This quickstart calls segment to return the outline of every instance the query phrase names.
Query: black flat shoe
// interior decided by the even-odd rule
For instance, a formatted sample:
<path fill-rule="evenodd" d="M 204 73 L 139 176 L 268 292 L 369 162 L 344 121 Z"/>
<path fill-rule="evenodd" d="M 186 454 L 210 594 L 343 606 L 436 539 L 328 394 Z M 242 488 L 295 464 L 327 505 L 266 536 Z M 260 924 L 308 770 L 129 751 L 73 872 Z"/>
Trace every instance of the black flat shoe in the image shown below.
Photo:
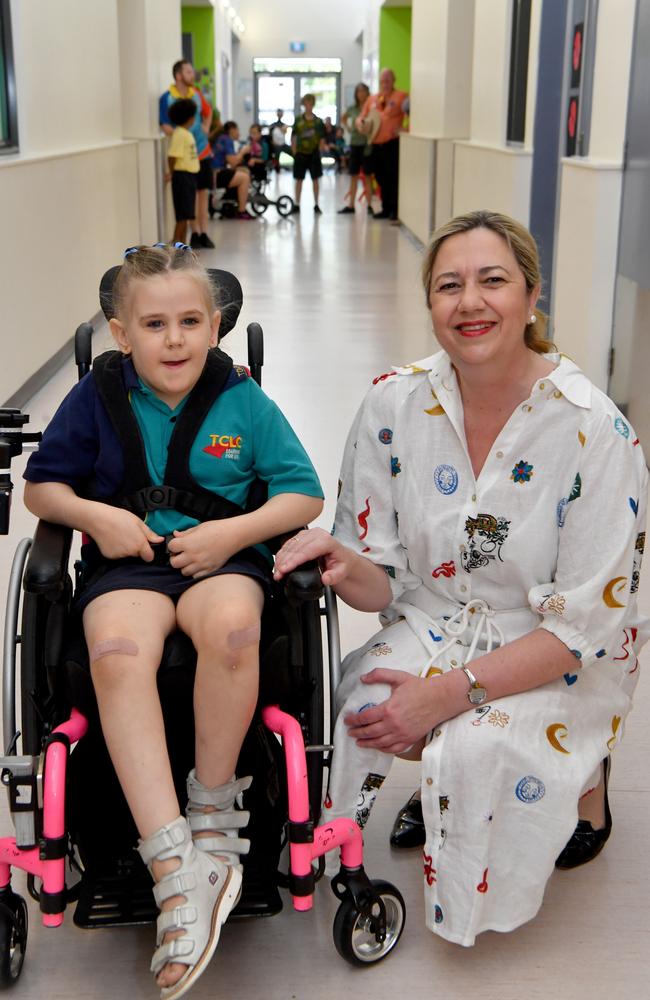
<path fill-rule="evenodd" d="M 608 784 L 611 761 L 609 756 L 603 760 L 604 794 L 605 825 L 602 829 L 594 830 L 589 821 L 579 820 L 574 833 L 556 860 L 555 867 L 564 870 L 576 868 L 594 859 L 602 850 L 610 835 L 612 827 L 612 819 L 609 806 L 608 795 Z"/>
<path fill-rule="evenodd" d="M 420 847 L 425 844 L 426 834 L 423 818 L 422 805 L 416 791 L 398 813 L 390 835 L 390 846 L 401 849 L 416 847 Z"/>

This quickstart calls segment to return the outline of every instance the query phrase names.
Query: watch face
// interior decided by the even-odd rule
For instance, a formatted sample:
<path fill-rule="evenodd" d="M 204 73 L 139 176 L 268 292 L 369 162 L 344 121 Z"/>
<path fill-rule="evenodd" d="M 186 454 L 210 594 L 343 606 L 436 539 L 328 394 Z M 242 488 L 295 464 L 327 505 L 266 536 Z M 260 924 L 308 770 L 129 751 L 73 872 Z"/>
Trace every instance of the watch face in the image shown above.
<path fill-rule="evenodd" d="M 475 687 L 472 687 L 468 693 L 468 697 L 471 704 L 476 705 L 482 704 L 487 699 L 487 692 L 485 688 L 479 686 Z"/>

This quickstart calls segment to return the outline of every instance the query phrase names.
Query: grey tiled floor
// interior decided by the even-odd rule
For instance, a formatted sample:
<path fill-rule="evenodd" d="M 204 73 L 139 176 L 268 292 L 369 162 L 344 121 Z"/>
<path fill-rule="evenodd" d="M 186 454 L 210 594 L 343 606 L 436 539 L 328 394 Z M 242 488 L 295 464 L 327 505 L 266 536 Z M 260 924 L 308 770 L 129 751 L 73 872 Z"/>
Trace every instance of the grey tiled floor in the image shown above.
<path fill-rule="evenodd" d="M 614 758 L 610 795 L 615 828 L 606 850 L 593 864 L 572 873 L 554 874 L 536 920 L 509 935 L 484 934 L 473 949 L 465 950 L 433 938 L 424 926 L 419 852 L 396 855 L 387 848 L 387 835 L 395 811 L 416 783 L 416 766 L 399 763 L 391 774 L 367 829 L 367 868 L 372 876 L 388 878 L 401 887 L 408 906 L 407 928 L 398 949 L 384 964 L 367 970 L 352 970 L 335 954 L 330 933 L 337 903 L 326 885 L 320 885 L 312 913 L 296 914 L 287 900 L 283 913 L 272 919 L 227 924 L 216 958 L 191 995 L 197 999 L 219 997 L 271 1000 L 312 1000 L 349 993 L 372 996 L 376 1000 L 407 994 L 411 998 L 530 1000 L 559 996 L 565 1000 L 644 1000 L 649 994 L 648 900 L 650 885 L 646 848 L 650 826 L 650 727 L 650 689 L 643 677 L 625 740 Z M 310 192 L 305 184 L 302 214 L 295 220 L 279 220 L 272 207 L 259 223 L 215 222 L 210 229 L 218 249 L 205 254 L 206 263 L 234 270 L 243 282 L 245 303 L 242 319 L 224 345 L 237 360 L 245 360 L 245 324 L 255 318 L 265 326 L 265 389 L 280 403 L 314 459 L 329 499 L 319 523 L 328 528 L 332 518 L 339 462 L 348 426 L 370 378 L 394 362 L 414 360 L 432 351 L 430 327 L 418 282 L 419 253 L 402 231 L 364 216 L 336 216 L 344 188 L 342 182 L 329 175 L 323 180 L 323 217 L 313 218 Z M 158 994 L 147 971 L 153 942 L 152 928 L 81 932 L 69 918 L 59 931 L 41 928 L 36 906 L 30 903 L 31 930 L 25 969 L 14 995 L 30 1000 L 152 998 Z M 75 375 L 71 365 L 29 404 L 33 428 L 42 428 Z M 374 628 L 374 618 L 341 609 L 343 649 L 364 640 Z M 2 542 L 5 554 L 12 551 L 17 539 L 33 531 L 33 520 L 22 508 L 16 491 L 11 538 Z M 642 605 L 650 611 L 650 591 L 647 570 L 641 584 Z M 11 831 L 3 802 L 2 833 Z M 13 478 L 19 480 L 20 462 L 14 463 Z M 84 317 L 70 316 L 71 330 Z M 99 335 L 95 352 L 108 342 Z"/>

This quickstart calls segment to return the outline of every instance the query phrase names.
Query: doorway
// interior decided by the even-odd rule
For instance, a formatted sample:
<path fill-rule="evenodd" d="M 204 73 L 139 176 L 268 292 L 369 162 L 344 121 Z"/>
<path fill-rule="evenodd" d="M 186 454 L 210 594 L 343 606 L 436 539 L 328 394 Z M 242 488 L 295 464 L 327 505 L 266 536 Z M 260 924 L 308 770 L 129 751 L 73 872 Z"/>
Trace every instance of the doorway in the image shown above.
<path fill-rule="evenodd" d="M 313 93 L 316 99 L 315 112 L 322 120 L 329 116 L 333 122 L 339 121 L 341 104 L 341 59 L 300 58 L 290 59 L 255 58 L 253 62 L 254 76 L 254 106 L 255 120 L 263 126 L 268 126 L 276 120 L 278 108 L 284 110 L 283 121 L 289 128 L 286 142 L 290 142 L 291 129 L 297 116 L 301 113 L 301 101 L 305 94 Z"/>

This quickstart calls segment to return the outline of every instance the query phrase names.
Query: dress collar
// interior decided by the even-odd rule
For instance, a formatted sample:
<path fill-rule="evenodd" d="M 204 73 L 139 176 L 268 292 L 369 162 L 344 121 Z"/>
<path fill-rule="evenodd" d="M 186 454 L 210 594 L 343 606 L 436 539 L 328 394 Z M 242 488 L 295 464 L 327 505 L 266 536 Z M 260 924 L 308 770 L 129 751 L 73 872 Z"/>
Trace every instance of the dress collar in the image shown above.
<path fill-rule="evenodd" d="M 547 375 L 536 381 L 535 386 L 544 381 L 550 382 L 574 405 L 587 409 L 591 409 L 592 385 L 590 381 L 573 361 L 565 355 L 554 353 L 549 353 L 544 356 L 551 362 L 558 366 Z M 440 351 L 433 355 L 406 366 L 395 366 L 394 372 L 406 375 L 427 372 L 435 396 L 458 393 L 456 374 L 446 351 Z"/>

